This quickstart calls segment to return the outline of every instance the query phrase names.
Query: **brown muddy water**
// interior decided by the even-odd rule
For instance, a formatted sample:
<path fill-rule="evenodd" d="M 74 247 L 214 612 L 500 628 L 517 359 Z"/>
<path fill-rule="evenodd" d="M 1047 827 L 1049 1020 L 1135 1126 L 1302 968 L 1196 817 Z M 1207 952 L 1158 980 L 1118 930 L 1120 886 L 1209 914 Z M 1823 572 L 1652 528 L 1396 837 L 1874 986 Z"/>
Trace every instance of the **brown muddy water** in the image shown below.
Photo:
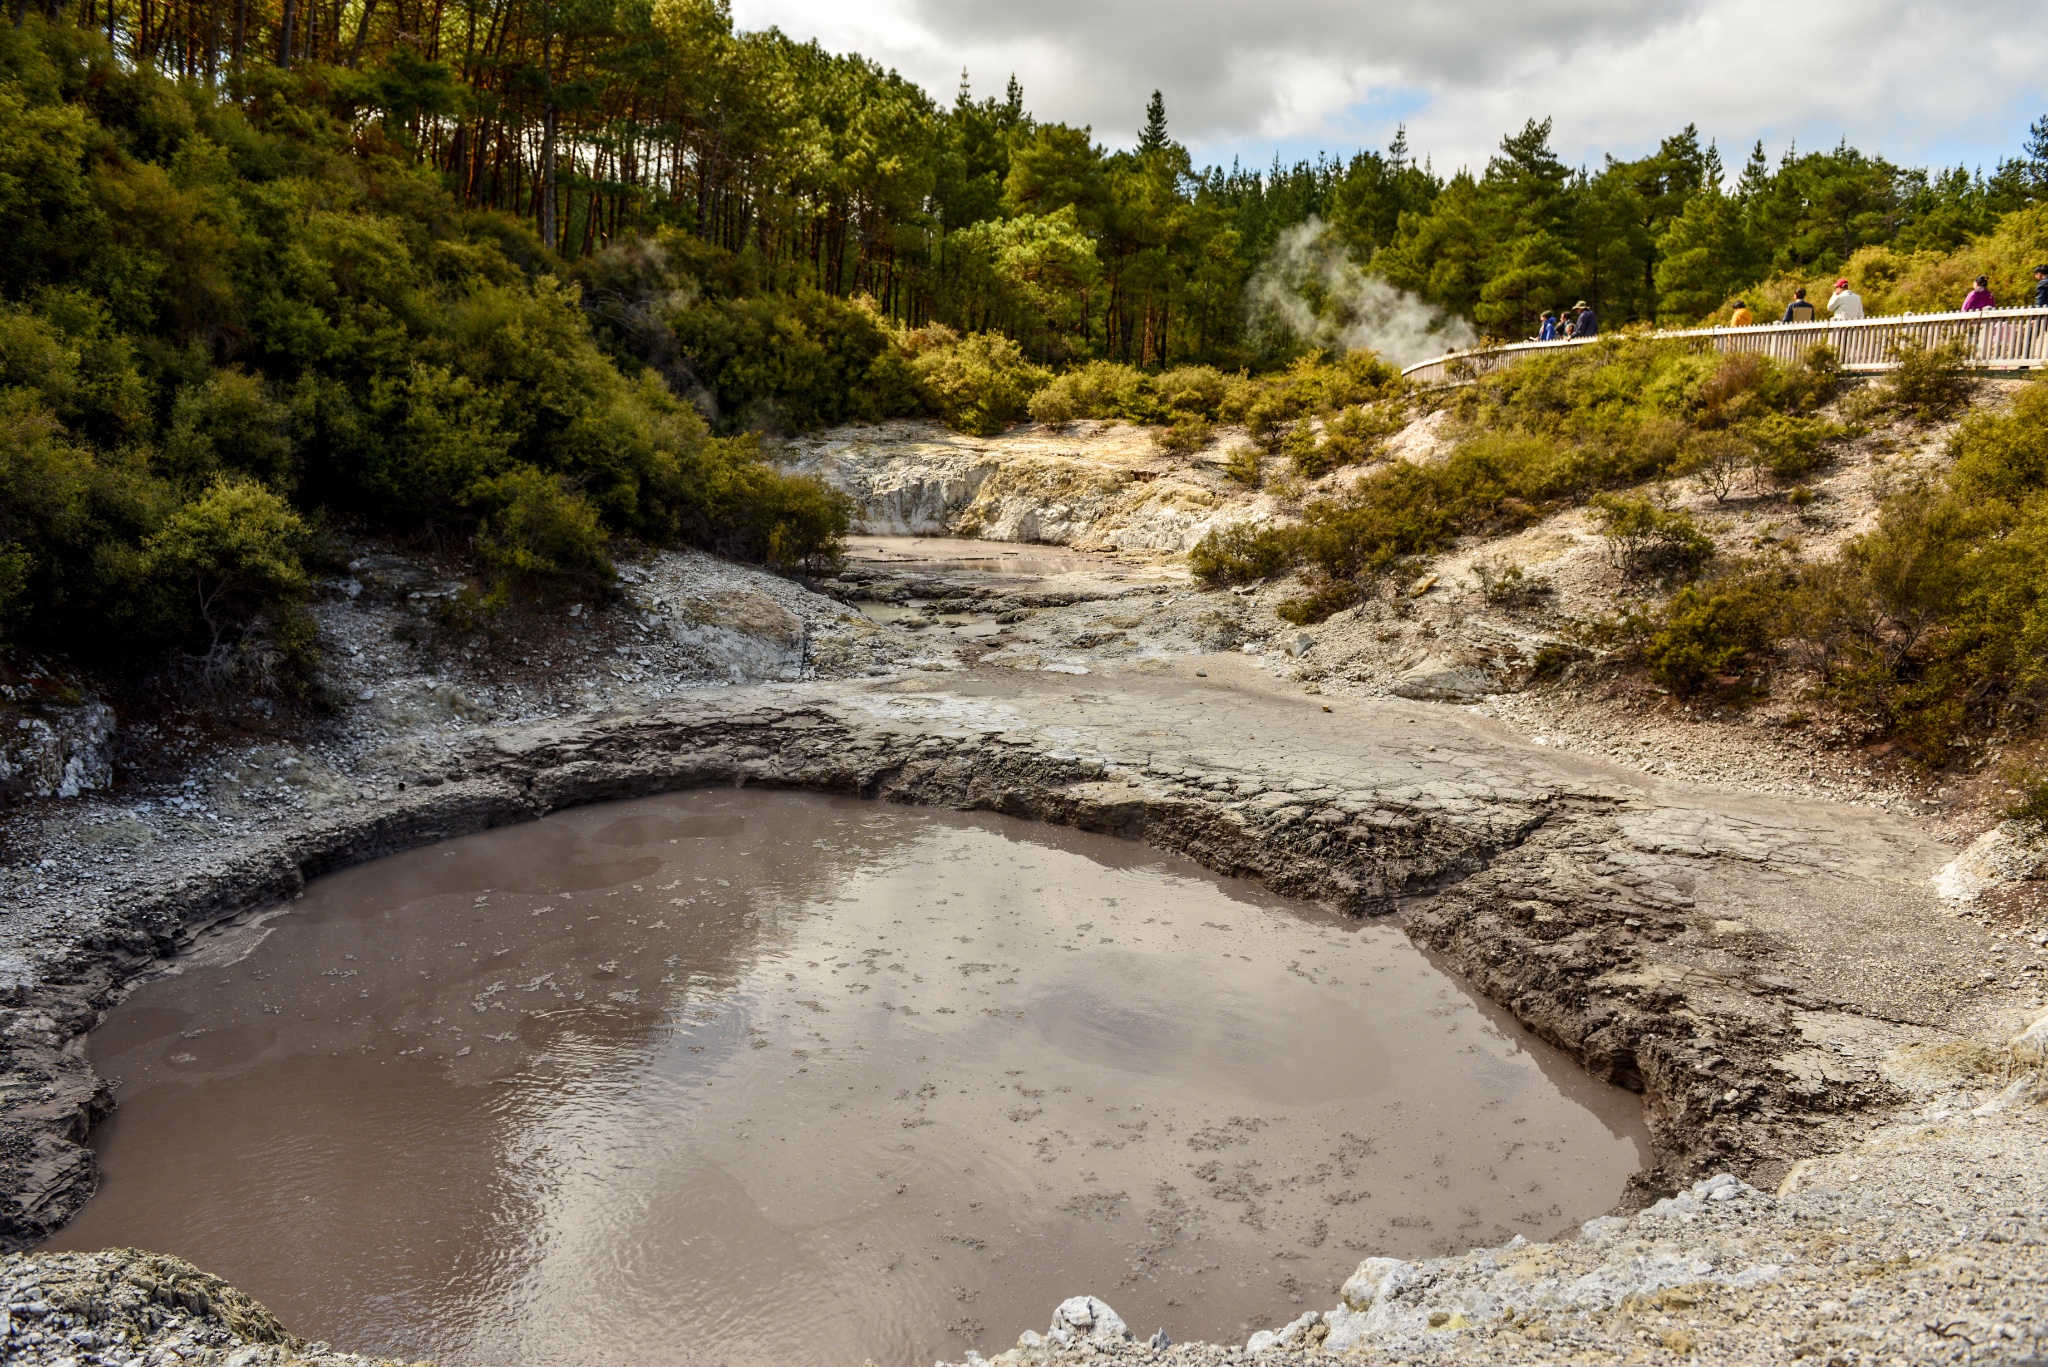
<path fill-rule="evenodd" d="M 1168 569 L 1108 555 L 1074 550 L 1058 544 L 1007 542 L 955 537 L 855 536 L 847 538 L 847 559 L 851 565 L 931 573 L 971 573 L 1033 581 L 1075 574 L 1091 574 L 1112 580 L 1185 578 Z"/>
<path fill-rule="evenodd" d="M 225 932 L 131 995 L 88 1041 L 94 1064 L 118 1081 L 119 1109 L 93 1138 L 106 1174 L 100 1193 L 52 1247 L 138 1246 L 183 1256 L 257 1295 L 298 1332 L 357 1349 L 466 1367 L 743 1364 L 909 1367 L 1007 1345 L 1072 1293 L 1103 1296 L 1141 1332 L 1231 1340 L 1323 1305 L 1364 1255 L 1419 1255 L 1553 1232 L 1610 1208 L 1645 1155 L 1639 1107 L 1521 1033 L 1430 963 L 1392 926 L 1351 923 L 1127 842 L 1013 821 L 795 794 L 720 789 L 581 809 L 393 857 L 318 880 L 286 914 Z"/>

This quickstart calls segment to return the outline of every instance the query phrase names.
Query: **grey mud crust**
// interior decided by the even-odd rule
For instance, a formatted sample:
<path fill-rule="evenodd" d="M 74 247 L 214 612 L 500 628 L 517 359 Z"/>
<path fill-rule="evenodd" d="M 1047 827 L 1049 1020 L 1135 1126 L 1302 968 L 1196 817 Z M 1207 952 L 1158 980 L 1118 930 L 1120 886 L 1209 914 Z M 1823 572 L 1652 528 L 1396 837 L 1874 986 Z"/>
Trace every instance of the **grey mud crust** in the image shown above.
<path fill-rule="evenodd" d="M 1902 1050 L 2006 1029 L 1997 995 L 1978 989 L 1969 970 L 1985 947 L 1908 933 L 1908 922 L 1938 915 L 1927 880 L 1948 854 L 1903 819 L 1672 786 L 1502 739 L 1463 714 L 1398 702 L 1347 702 L 1341 707 L 1147 673 L 1077 677 L 1007 673 L 731 689 L 630 711 L 478 730 L 432 786 L 388 787 L 320 812 L 139 857 L 6 910 L 5 1117 L 0 1123 L 0 1238 L 25 1248 L 65 1221 L 94 1189 L 87 1131 L 111 1100 L 77 1047 L 125 983 L 218 922 L 288 900 L 309 878 L 359 861 L 576 804 L 709 785 L 764 784 L 1015 815 L 1120 835 L 1189 855 L 1212 869 L 1361 914 L 1403 914 L 1414 936 L 1542 1036 L 1645 1098 L 1656 1164 L 1637 1181 L 1636 1204 L 1711 1170 L 1773 1183 L 1795 1162 L 1841 1144 L 1906 1098 L 1885 1062 Z"/>

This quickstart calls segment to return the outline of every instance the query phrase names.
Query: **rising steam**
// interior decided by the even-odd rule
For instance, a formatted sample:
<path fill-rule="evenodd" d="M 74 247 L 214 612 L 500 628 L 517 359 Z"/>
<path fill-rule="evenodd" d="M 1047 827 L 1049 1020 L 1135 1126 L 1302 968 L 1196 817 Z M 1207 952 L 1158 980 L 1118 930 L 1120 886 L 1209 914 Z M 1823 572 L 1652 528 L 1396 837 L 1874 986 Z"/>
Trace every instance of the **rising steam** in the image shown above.
<path fill-rule="evenodd" d="M 1253 331 L 1335 351 L 1369 349 L 1393 365 L 1404 366 L 1476 343 L 1478 334 L 1463 319 L 1445 315 L 1418 298 L 1364 272 L 1318 217 L 1312 216 L 1281 234 L 1272 252 L 1247 284 L 1247 307 Z"/>

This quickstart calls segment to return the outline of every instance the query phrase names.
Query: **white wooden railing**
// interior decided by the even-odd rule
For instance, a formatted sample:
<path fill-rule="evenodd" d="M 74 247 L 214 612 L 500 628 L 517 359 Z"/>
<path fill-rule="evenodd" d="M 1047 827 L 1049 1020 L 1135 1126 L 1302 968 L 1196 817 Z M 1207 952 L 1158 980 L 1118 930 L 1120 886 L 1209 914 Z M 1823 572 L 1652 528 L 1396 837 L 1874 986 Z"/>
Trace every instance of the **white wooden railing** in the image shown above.
<path fill-rule="evenodd" d="M 1969 365 L 1979 369 L 2019 371 L 2048 366 L 2048 309 L 2016 308 L 1933 314 L 1908 314 L 1849 321 L 1664 330 L 1644 335 L 1660 339 L 1695 339 L 1701 347 L 1723 352 L 1762 354 L 1783 362 L 1797 362 L 1818 342 L 1835 348 L 1844 370 L 1861 373 L 1881 372 L 1895 366 L 1894 346 L 1910 339 L 1931 347 L 1961 336 L 1970 343 Z M 1403 375 L 1413 381 L 1426 384 L 1469 380 L 1533 355 L 1598 344 L 1605 336 L 1518 343 L 1459 351 L 1405 368 Z"/>

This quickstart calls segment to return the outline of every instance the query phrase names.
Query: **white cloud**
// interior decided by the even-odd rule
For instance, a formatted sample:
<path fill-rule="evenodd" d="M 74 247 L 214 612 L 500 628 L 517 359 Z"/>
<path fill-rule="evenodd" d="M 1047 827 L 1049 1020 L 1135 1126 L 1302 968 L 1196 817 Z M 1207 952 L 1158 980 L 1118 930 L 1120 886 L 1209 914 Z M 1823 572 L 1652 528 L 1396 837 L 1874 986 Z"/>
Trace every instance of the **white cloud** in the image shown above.
<path fill-rule="evenodd" d="M 1693 121 L 1737 162 L 1752 139 L 1826 146 L 1841 138 L 1901 160 L 1989 160 L 2016 149 L 2027 120 L 2048 111 L 2048 42 L 2041 37 L 2038 0 L 1794 0 L 1176 0 L 734 0 L 735 19 L 746 29 L 770 25 L 890 64 L 947 100 L 965 65 L 978 95 L 996 93 L 1014 70 L 1037 116 L 1092 125 L 1102 141 L 1125 146 L 1134 136 L 1148 92 L 1163 89 L 1173 130 L 1203 158 L 1263 160 L 1272 147 L 1340 152 L 1386 142 L 1399 111 L 1416 150 L 1431 153 L 1439 169 L 1481 164 L 1503 134 L 1531 117 L 1555 116 L 1557 147 L 1572 161 L 1648 150 L 1660 136 Z"/>

